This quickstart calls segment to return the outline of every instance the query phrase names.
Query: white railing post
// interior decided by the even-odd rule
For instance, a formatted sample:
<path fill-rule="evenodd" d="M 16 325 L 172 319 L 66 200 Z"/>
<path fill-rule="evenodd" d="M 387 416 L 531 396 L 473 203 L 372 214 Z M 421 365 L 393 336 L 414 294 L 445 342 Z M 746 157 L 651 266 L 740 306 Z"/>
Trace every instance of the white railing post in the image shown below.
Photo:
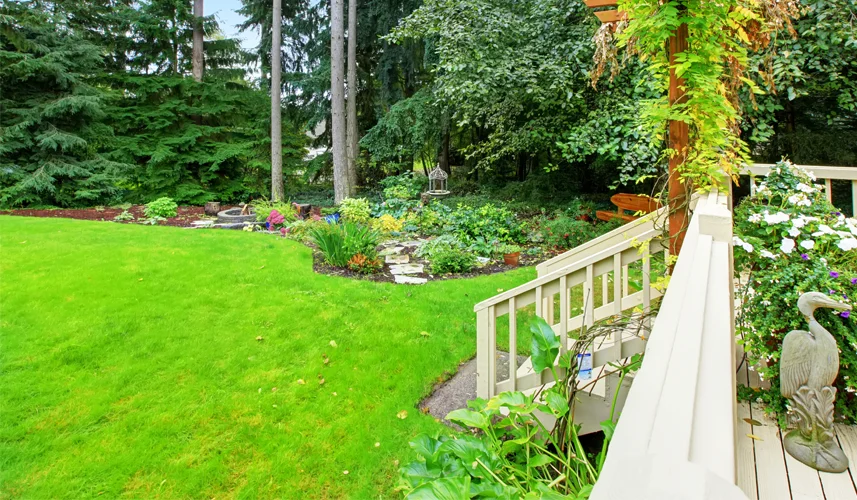
<path fill-rule="evenodd" d="M 494 305 L 477 311 L 477 397 L 488 399 L 495 395 L 496 373 L 496 330 L 495 325 L 496 321 Z"/>

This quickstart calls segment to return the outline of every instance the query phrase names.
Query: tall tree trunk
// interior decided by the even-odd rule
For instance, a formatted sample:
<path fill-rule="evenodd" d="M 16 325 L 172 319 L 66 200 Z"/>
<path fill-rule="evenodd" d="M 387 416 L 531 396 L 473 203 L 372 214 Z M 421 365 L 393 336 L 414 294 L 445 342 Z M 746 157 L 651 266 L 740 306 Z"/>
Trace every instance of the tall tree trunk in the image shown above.
<path fill-rule="evenodd" d="M 450 137 L 449 122 L 447 120 L 443 127 L 443 132 L 441 150 L 438 159 L 438 163 L 441 169 L 448 174 L 451 174 L 451 169 L 449 164 L 450 146 Z"/>
<path fill-rule="evenodd" d="M 349 195 L 349 189 L 346 144 L 346 133 L 344 91 L 344 72 L 345 68 L 344 49 L 343 0 L 331 0 L 331 108 L 331 128 L 335 202 L 338 203 Z"/>
<path fill-rule="evenodd" d="M 271 200 L 280 201 L 284 199 L 284 186 L 283 181 L 282 158 L 281 111 L 281 40 L 282 16 L 281 12 L 282 0 L 273 0 L 272 36 L 271 69 L 271 169 L 272 173 L 271 192 Z"/>
<path fill-rule="evenodd" d="M 192 64 L 193 78 L 198 82 L 202 81 L 204 69 L 204 60 L 203 45 L 204 41 L 203 24 L 203 17 L 204 13 L 203 4 L 203 0 L 194 0 L 193 8 L 194 20 L 193 35 L 192 58 Z"/>
<path fill-rule="evenodd" d="M 349 195 L 355 191 L 357 184 L 357 171 L 356 164 L 359 151 L 359 132 L 357 120 L 356 104 L 358 88 L 356 54 L 357 50 L 357 0 L 349 0 L 348 9 L 347 69 L 347 148 L 348 152 L 347 165 L 347 172 L 349 188 Z"/>

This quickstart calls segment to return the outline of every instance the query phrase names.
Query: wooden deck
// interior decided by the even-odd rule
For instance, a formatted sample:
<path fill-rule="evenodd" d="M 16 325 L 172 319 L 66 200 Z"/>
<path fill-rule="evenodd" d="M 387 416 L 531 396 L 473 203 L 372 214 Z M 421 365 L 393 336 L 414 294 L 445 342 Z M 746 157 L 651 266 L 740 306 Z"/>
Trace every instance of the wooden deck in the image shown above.
<path fill-rule="evenodd" d="M 838 440 L 850 463 L 849 471 L 839 474 L 819 472 L 804 465 L 785 453 L 782 443 L 783 434 L 774 420 L 764 414 L 760 406 L 743 402 L 738 403 L 737 484 L 751 500 L 857 500 L 857 426 L 835 425 Z M 737 378 L 738 384 L 753 387 L 767 387 L 754 370 L 748 370 L 745 362 L 742 366 L 739 352 Z"/>

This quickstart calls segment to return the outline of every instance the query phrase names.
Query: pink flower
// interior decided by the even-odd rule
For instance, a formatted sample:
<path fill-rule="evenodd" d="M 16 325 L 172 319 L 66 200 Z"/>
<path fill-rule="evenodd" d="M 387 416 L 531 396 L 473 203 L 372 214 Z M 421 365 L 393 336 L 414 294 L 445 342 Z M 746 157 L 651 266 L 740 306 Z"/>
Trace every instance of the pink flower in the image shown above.
<path fill-rule="evenodd" d="M 266 220 L 268 222 L 272 225 L 284 224 L 284 216 L 275 209 L 270 212 L 270 213 Z"/>

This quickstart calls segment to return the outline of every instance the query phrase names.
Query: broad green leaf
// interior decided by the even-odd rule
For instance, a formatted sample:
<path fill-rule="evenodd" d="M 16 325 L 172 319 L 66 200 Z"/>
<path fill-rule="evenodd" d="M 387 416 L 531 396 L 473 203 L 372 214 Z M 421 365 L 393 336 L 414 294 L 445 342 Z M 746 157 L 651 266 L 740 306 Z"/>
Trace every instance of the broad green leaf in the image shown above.
<path fill-rule="evenodd" d="M 412 486 L 417 486 L 428 482 L 438 478 L 441 476 L 441 469 L 438 467 L 429 467 L 423 462 L 419 462 L 415 461 L 400 470 L 401 473 Z"/>
<path fill-rule="evenodd" d="M 549 367 L 553 365 L 558 355 L 560 347 L 560 343 L 553 330 L 543 318 L 535 317 L 530 323 L 530 329 L 533 334 L 532 339 L 532 351 L 531 356 L 534 372 L 540 373 Z"/>
<path fill-rule="evenodd" d="M 437 479 L 429 483 L 423 485 L 413 490 L 406 498 L 410 500 L 466 500 L 470 498 L 470 476 L 459 476 L 457 477 Z"/>
<path fill-rule="evenodd" d="M 600 427 L 601 427 L 604 433 L 605 438 L 607 441 L 611 440 L 615 431 L 616 424 L 610 420 L 605 420 L 600 423 Z"/>
<path fill-rule="evenodd" d="M 561 417 L 568 413 L 569 409 L 568 403 L 565 397 L 555 390 L 549 390 L 544 395 L 544 399 L 554 416 Z"/>
<path fill-rule="evenodd" d="M 484 430 L 488 425 L 488 420 L 486 416 L 481 413 L 463 409 L 458 409 L 447 414 L 446 419 L 452 421 L 458 422 L 466 426 L 477 428 Z"/>
<path fill-rule="evenodd" d="M 529 463 L 529 467 L 538 467 L 546 465 L 555 462 L 553 458 L 547 455 L 543 454 L 539 454 L 530 458 Z"/>
<path fill-rule="evenodd" d="M 411 447 L 416 453 L 424 458 L 427 462 L 432 463 L 435 461 L 437 453 L 442 443 L 439 441 L 425 434 L 420 434 L 409 443 Z"/>

